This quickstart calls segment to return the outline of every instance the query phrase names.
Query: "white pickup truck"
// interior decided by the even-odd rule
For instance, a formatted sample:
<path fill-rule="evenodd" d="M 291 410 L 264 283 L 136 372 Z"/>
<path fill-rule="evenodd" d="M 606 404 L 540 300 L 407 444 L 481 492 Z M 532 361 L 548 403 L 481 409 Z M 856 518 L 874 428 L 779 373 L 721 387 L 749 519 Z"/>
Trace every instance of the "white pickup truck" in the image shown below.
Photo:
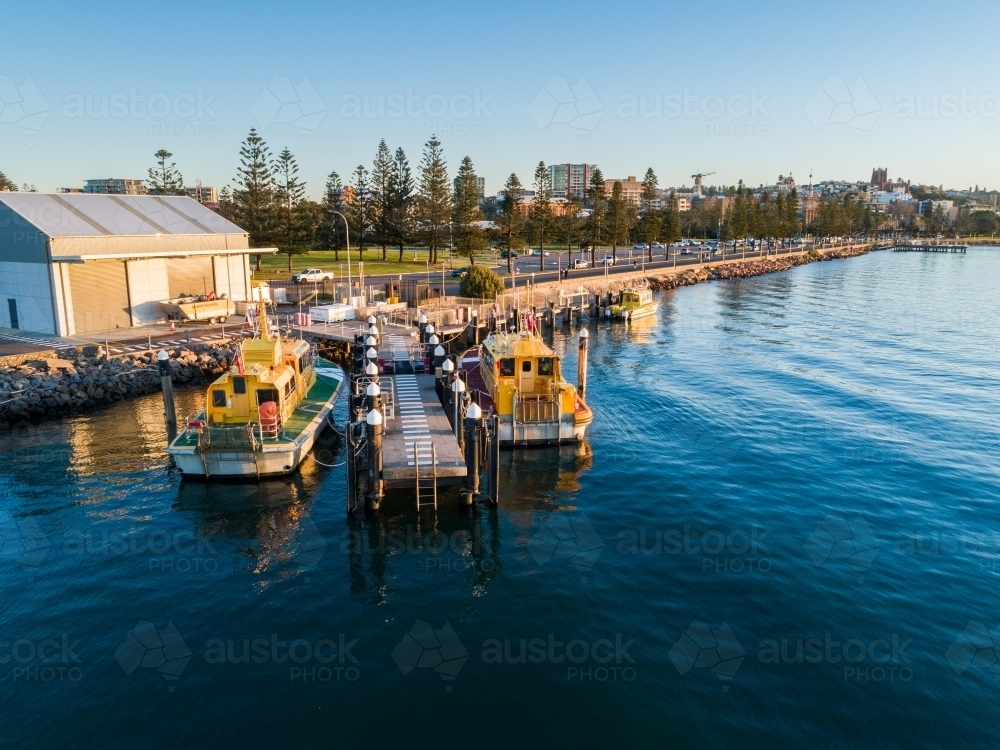
<path fill-rule="evenodd" d="M 320 269 L 307 269 L 292 276 L 292 282 L 299 284 L 303 283 L 320 282 L 326 280 L 334 280 L 334 274 L 330 272 L 326 272 Z"/>

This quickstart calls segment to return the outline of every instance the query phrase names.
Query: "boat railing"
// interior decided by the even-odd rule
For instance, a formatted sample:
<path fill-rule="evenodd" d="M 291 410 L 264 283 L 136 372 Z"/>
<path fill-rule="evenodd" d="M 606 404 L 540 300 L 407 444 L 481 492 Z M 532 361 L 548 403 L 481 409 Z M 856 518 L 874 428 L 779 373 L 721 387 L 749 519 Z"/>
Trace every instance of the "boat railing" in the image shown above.
<path fill-rule="evenodd" d="M 221 425 L 203 424 L 198 429 L 198 448 L 201 453 L 236 452 L 256 452 L 260 443 L 254 429 L 255 425 L 251 422 L 237 425 Z"/>
<path fill-rule="evenodd" d="M 281 433 L 282 426 L 280 414 L 276 414 L 272 417 L 260 417 L 258 423 L 258 430 L 262 442 L 266 439 L 276 440 Z"/>
<path fill-rule="evenodd" d="M 527 423 L 550 422 L 558 420 L 559 414 L 559 406 L 558 402 L 547 397 L 527 397 L 521 394 L 515 403 L 516 413 L 516 422 L 521 423 Z"/>

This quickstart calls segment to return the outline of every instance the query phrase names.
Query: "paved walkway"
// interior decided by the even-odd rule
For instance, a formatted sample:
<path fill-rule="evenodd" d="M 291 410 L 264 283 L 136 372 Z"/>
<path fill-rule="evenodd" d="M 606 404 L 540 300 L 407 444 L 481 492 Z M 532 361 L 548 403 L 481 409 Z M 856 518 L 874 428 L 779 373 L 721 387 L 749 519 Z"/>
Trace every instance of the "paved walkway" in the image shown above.
<path fill-rule="evenodd" d="M 15 329 L 0 328 L 0 357 L 54 351 L 60 356 L 65 355 L 82 346 L 107 346 L 113 356 L 161 348 L 165 346 L 177 346 L 223 340 L 223 333 L 227 339 L 240 334 L 242 328 L 234 323 L 227 326 L 209 326 L 187 327 L 171 332 L 168 326 L 153 326 L 138 328 L 117 329 L 112 331 L 94 333 L 79 337 L 61 337 Z"/>

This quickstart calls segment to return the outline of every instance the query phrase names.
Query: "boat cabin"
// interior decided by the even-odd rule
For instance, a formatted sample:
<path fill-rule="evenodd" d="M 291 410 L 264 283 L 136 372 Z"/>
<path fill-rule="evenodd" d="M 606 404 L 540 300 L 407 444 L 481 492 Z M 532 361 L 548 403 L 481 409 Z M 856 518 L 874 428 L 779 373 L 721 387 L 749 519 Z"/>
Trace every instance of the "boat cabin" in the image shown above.
<path fill-rule="evenodd" d="M 630 308 L 650 304 L 653 302 L 652 290 L 647 289 L 640 289 L 636 290 L 624 290 L 621 295 L 621 303 L 623 307 Z"/>
<path fill-rule="evenodd" d="M 560 358 L 536 336 L 526 331 L 518 333 L 502 333 L 491 336 L 483 344 L 480 364 L 484 381 L 490 391 L 499 414 L 511 414 L 517 403 L 518 418 L 523 421 L 556 420 L 560 410 L 572 413 L 574 389 L 563 381 Z"/>
<path fill-rule="evenodd" d="M 276 432 L 315 382 L 312 350 L 306 341 L 283 342 L 275 337 L 252 339 L 244 342 L 241 348 L 242 368 L 235 365 L 208 388 L 206 407 L 206 422 L 212 426 L 244 424 L 249 422 L 266 423 Z M 264 406 L 270 402 L 274 406 Z"/>

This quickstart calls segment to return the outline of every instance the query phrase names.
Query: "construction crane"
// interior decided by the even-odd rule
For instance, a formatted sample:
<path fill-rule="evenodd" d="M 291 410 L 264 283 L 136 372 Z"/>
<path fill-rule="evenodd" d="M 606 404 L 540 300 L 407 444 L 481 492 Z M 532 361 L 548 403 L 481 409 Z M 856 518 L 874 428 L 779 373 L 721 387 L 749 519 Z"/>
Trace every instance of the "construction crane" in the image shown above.
<path fill-rule="evenodd" d="M 702 173 L 692 174 L 691 176 L 694 180 L 694 187 L 696 195 L 701 196 L 702 194 L 702 185 L 703 187 L 702 179 L 703 177 L 712 175 L 717 173 L 715 172 L 710 172 L 706 173 Z"/>

